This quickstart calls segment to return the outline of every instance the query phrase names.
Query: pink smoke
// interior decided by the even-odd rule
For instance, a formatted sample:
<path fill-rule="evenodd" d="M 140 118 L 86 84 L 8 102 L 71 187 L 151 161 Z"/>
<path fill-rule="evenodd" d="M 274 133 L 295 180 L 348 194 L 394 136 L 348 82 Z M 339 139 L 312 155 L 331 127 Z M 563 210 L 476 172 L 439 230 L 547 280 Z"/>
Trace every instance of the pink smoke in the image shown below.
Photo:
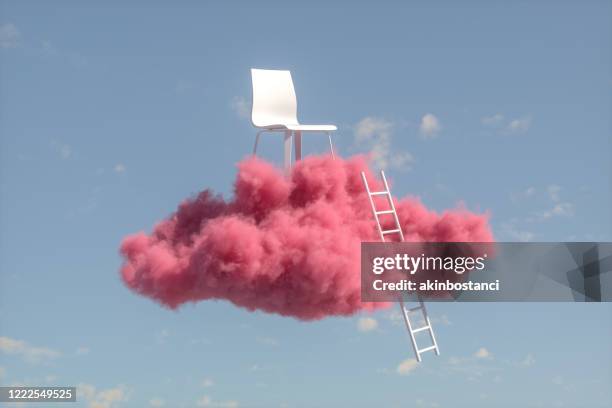
<path fill-rule="evenodd" d="M 381 191 L 382 185 L 370 172 L 362 156 L 345 160 L 323 156 L 311 156 L 297 163 L 288 177 L 266 161 L 253 157 L 239 163 L 234 188 L 234 198 L 227 202 L 207 190 L 181 204 L 175 213 L 157 225 L 152 234 L 138 233 L 124 238 L 120 250 L 125 259 L 121 272 L 125 284 L 135 292 L 149 297 L 173 309 L 186 302 L 210 299 L 225 299 L 241 307 L 309 320 L 335 315 L 350 315 L 365 309 L 369 310 L 389 306 L 384 303 L 363 303 L 360 299 L 360 241 L 378 241 L 378 236 L 360 174 L 362 170 L 366 171 L 371 188 Z M 407 241 L 493 241 L 486 215 L 478 215 L 459 209 L 438 214 L 425 208 L 416 198 L 406 198 L 395 202 Z"/>

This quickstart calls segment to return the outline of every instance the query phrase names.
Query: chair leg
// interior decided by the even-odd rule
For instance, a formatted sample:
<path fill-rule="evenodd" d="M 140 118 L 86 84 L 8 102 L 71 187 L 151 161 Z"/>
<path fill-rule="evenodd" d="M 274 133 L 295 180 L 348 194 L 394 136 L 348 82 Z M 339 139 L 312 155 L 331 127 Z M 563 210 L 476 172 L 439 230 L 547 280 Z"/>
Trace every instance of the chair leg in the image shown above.
<path fill-rule="evenodd" d="M 261 133 L 262 133 L 262 131 L 258 131 L 260 132 L 257 132 L 255 141 L 253 151 L 253 155 L 256 155 L 258 145 Z"/>
<path fill-rule="evenodd" d="M 335 156 L 332 142 L 331 133 L 332 132 L 325 132 L 327 133 L 330 147 L 330 151 L 331 151 L 332 158 L 335 158 Z"/>
<path fill-rule="evenodd" d="M 301 131 L 295 131 L 294 133 L 295 153 L 295 160 L 297 163 L 297 161 L 302 159 L 302 135 Z"/>
<path fill-rule="evenodd" d="M 288 130 L 284 132 L 284 168 L 288 171 L 291 167 L 291 161 L 292 139 L 292 132 Z"/>

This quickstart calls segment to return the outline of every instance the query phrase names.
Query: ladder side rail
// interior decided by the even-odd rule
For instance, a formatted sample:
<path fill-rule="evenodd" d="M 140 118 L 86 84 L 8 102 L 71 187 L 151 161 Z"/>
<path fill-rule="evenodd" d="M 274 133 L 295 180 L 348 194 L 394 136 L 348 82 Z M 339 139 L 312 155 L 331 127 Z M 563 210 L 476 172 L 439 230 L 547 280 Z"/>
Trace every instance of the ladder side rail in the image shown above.
<path fill-rule="evenodd" d="M 381 170 L 381 173 L 383 181 L 385 188 L 388 193 L 388 198 L 387 196 L 390 206 L 390 208 L 393 214 L 394 220 L 396 224 L 396 227 L 400 235 L 401 241 L 399 242 L 404 242 L 404 237 L 403 233 L 395 207 L 393 200 L 393 198 L 391 195 L 389 185 L 388 185 L 384 171 Z"/>
<path fill-rule="evenodd" d="M 402 313 L 403 318 L 404 316 L 404 321 L 407 327 L 409 333 L 412 346 L 418 362 L 422 362 L 420 355 L 417 343 L 416 342 L 416 338 L 413 331 L 411 322 L 407 312 L 404 305 L 403 299 L 400 294 L 399 298 L 400 306 Z"/>
<path fill-rule="evenodd" d="M 435 348 L 436 355 L 440 355 L 439 349 L 438 346 L 433 329 L 432 325 L 423 301 L 421 297 L 419 295 L 419 302 L 422 308 L 422 313 L 425 320 L 426 325 L 430 327 L 429 328 L 428 332 L 430 336 L 432 343 Z"/>
<path fill-rule="evenodd" d="M 361 174 L 363 182 L 367 192 L 372 212 L 374 216 L 379 234 L 380 238 L 382 242 L 386 242 L 384 236 L 376 210 L 371 191 L 370 191 L 365 174 L 362 170 Z"/>

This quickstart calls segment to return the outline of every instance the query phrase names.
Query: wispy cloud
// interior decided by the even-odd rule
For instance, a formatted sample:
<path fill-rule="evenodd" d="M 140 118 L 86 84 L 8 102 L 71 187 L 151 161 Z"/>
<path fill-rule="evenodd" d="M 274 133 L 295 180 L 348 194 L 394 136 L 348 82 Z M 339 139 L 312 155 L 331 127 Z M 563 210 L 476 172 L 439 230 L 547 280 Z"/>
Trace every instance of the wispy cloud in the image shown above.
<path fill-rule="evenodd" d="M 150 407 L 155 408 L 160 408 L 165 406 L 165 401 L 159 398 L 154 398 L 149 401 L 149 403 Z"/>
<path fill-rule="evenodd" d="M 506 129 L 509 133 L 523 133 L 527 131 L 531 126 L 531 122 L 532 120 L 530 116 L 514 119 L 510 121 Z"/>
<path fill-rule="evenodd" d="M 556 377 L 553 377 L 552 382 L 553 384 L 558 385 L 560 386 L 565 384 L 565 382 L 562 376 L 558 375 L 554 376 Z"/>
<path fill-rule="evenodd" d="M 248 119 L 251 114 L 251 108 L 250 104 L 246 98 L 242 96 L 234 96 L 230 102 L 230 106 L 233 111 L 237 114 L 239 118 L 244 119 Z"/>
<path fill-rule="evenodd" d="M 553 202 L 557 202 L 560 201 L 560 195 L 561 187 L 557 185 L 549 185 L 547 188 L 547 194 L 548 192 L 550 198 Z"/>
<path fill-rule="evenodd" d="M 57 382 L 57 376 L 53 375 L 46 375 L 44 381 L 48 384 L 52 383 Z"/>
<path fill-rule="evenodd" d="M 182 79 L 177 81 L 175 85 L 174 90 L 175 92 L 180 94 L 188 92 L 195 89 L 198 86 L 195 82 L 187 80 Z"/>
<path fill-rule="evenodd" d="M 402 152 L 392 148 L 392 135 L 394 128 L 394 123 L 383 118 L 369 116 L 362 119 L 354 126 L 354 141 L 357 146 L 370 150 L 370 159 L 373 165 L 379 169 L 383 170 L 390 167 L 398 169 L 410 170 L 414 162 L 413 156 L 408 152 Z"/>
<path fill-rule="evenodd" d="M 574 203 L 564 200 L 562 196 L 563 188 L 556 184 L 550 184 L 544 187 L 537 187 L 531 186 L 520 192 L 510 194 L 512 201 L 516 204 L 538 204 L 539 209 L 530 209 L 529 215 L 514 218 L 501 224 L 501 232 L 511 239 L 523 242 L 533 241 L 536 235 L 533 230 L 535 225 L 560 217 L 572 217 L 575 213 L 575 208 Z"/>
<path fill-rule="evenodd" d="M 72 148 L 68 145 L 62 145 L 59 150 L 59 152 L 62 158 L 64 159 L 68 159 L 72 154 Z"/>
<path fill-rule="evenodd" d="M 434 115 L 430 113 L 426 113 L 421 119 L 419 130 L 420 133 L 424 138 L 428 139 L 436 137 L 441 130 L 440 120 Z"/>
<path fill-rule="evenodd" d="M 17 355 L 23 357 L 27 362 L 36 363 L 46 362 L 58 357 L 62 354 L 55 350 L 45 347 L 36 347 L 30 345 L 24 341 L 14 339 L 7 337 L 0 337 L 0 352 L 11 355 Z"/>
<path fill-rule="evenodd" d="M 496 114 L 490 116 L 486 116 L 481 118 L 481 123 L 486 126 L 491 126 L 493 127 L 498 126 L 502 123 L 504 119 L 504 115 L 500 113 L 496 113 Z"/>
<path fill-rule="evenodd" d="M 567 202 L 563 202 L 561 203 L 556 203 L 553 207 L 549 209 L 544 211 L 540 214 L 543 219 L 548 219 L 554 217 L 569 217 L 574 215 L 574 204 Z"/>
<path fill-rule="evenodd" d="M 125 165 L 121 163 L 117 163 L 113 168 L 114 172 L 118 174 L 125 173 L 127 169 Z"/>
<path fill-rule="evenodd" d="M 21 40 L 21 34 L 15 25 L 11 23 L 5 23 L 0 26 L 0 48 L 5 49 L 14 48 L 18 47 Z"/>
<path fill-rule="evenodd" d="M 83 347 L 78 347 L 75 352 L 75 354 L 80 356 L 89 354 L 90 353 L 90 349 L 87 347 L 81 346 Z"/>
<path fill-rule="evenodd" d="M 89 384 L 78 384 L 78 394 L 86 400 L 88 404 L 88 408 L 113 408 L 118 406 L 122 402 L 127 401 L 128 397 L 127 392 L 124 386 L 120 386 L 112 388 L 99 390 L 94 386 Z"/>
<path fill-rule="evenodd" d="M 523 191 L 521 192 L 522 196 L 526 198 L 533 197 L 537 191 L 535 187 L 528 187 Z"/>
<path fill-rule="evenodd" d="M 490 116 L 485 116 L 481 118 L 481 124 L 485 127 L 495 130 L 503 134 L 524 133 L 530 129 L 532 121 L 532 117 L 529 115 L 512 119 L 508 119 L 501 113 L 496 113 Z"/>
<path fill-rule="evenodd" d="M 474 357 L 478 359 L 492 359 L 493 357 L 492 353 L 487 349 L 483 347 L 481 347 L 474 353 Z"/>
<path fill-rule="evenodd" d="M 169 331 L 165 329 L 162 329 L 161 331 L 157 333 L 156 337 L 158 345 L 159 344 L 165 344 L 170 335 Z"/>
<path fill-rule="evenodd" d="M 214 385 L 214 381 L 210 378 L 204 378 L 201 383 L 202 387 L 206 388 L 211 387 Z"/>
<path fill-rule="evenodd" d="M 535 237 L 535 233 L 531 231 L 524 229 L 519 229 L 516 224 L 516 223 L 513 219 L 512 221 L 506 222 L 502 224 L 502 232 L 512 240 L 520 242 L 529 242 L 533 241 Z"/>
<path fill-rule="evenodd" d="M 55 56 L 59 54 L 59 52 L 55 45 L 53 44 L 49 41 L 48 40 L 44 40 L 43 42 L 42 40 L 42 51 L 45 55 L 50 56 Z"/>
<path fill-rule="evenodd" d="M 420 398 L 415 400 L 415 405 L 418 407 L 432 408 L 436 408 L 440 407 L 439 403 L 432 401 L 427 400 Z"/>
<path fill-rule="evenodd" d="M 84 56 L 78 53 L 73 52 L 61 49 L 50 41 L 48 40 L 44 40 L 40 42 L 40 46 L 33 48 L 34 52 L 43 57 L 58 58 L 65 61 L 71 65 L 77 68 L 83 68 L 89 66 L 89 60 Z"/>
<path fill-rule="evenodd" d="M 378 321 L 375 319 L 371 317 L 362 317 L 360 318 L 359 318 L 357 323 L 357 327 L 360 332 L 369 332 L 375 330 L 378 326 Z"/>
<path fill-rule="evenodd" d="M 519 365 L 525 367 L 529 367 L 535 364 L 535 359 L 534 357 L 530 352 L 524 359 L 519 362 Z"/>
<path fill-rule="evenodd" d="M 235 408 L 239 407 L 239 403 L 233 400 L 225 401 L 217 401 L 206 395 L 199 398 L 196 402 L 196 407 L 203 407 L 226 408 Z"/>
<path fill-rule="evenodd" d="M 418 368 L 418 363 L 416 359 L 407 359 L 403 361 L 397 366 L 396 371 L 399 375 L 408 375 L 416 369 Z"/>
<path fill-rule="evenodd" d="M 566 201 L 561 200 L 561 194 L 562 188 L 555 184 L 547 186 L 546 191 L 552 204 L 552 207 L 546 210 L 539 213 L 537 217 L 541 220 L 546 220 L 550 219 L 554 217 L 569 217 L 574 215 L 574 207 L 573 203 Z"/>
<path fill-rule="evenodd" d="M 51 147 L 62 160 L 66 160 L 72 157 L 74 153 L 73 149 L 72 148 L 69 144 L 63 143 L 57 140 L 54 139 L 50 141 Z"/>
<path fill-rule="evenodd" d="M 261 336 L 256 338 L 256 341 L 260 344 L 273 347 L 277 346 L 280 344 L 278 340 L 271 337 Z"/>

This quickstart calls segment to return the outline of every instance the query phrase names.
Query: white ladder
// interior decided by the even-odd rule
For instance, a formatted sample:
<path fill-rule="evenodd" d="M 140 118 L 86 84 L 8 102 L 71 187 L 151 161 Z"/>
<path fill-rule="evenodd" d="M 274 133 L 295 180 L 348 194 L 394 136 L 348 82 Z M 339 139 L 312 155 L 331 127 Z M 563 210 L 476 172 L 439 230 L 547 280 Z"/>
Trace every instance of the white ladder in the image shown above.
<path fill-rule="evenodd" d="M 418 299 L 419 305 L 408 309 L 404 304 L 401 295 L 399 302 L 403 317 L 410 336 L 411 343 L 418 362 L 422 361 L 421 354 L 430 351 L 435 351 L 436 355 L 440 355 L 438 345 L 436 340 L 431 322 L 427 313 L 425 305 L 420 296 Z M 388 183 L 387 182 L 384 171 L 380 171 L 384 186 L 384 191 L 374 192 L 371 191 L 367 182 L 365 172 L 361 172 L 362 180 L 369 198 L 371 209 L 375 219 L 381 241 L 386 243 L 386 236 L 392 234 L 399 234 L 400 242 L 404 242 L 404 236 L 395 207 Z M 428 331 L 432 344 L 433 345 L 420 349 L 417 344 L 415 335 L 423 331 Z M 379 216 L 392 213 L 395 225 L 395 229 L 383 230 L 381 224 Z M 373 198 L 376 196 L 385 196 L 388 202 L 390 210 L 377 211 Z M 421 311 L 425 325 L 417 328 L 413 328 L 413 324 L 410 319 L 410 313 Z"/>

